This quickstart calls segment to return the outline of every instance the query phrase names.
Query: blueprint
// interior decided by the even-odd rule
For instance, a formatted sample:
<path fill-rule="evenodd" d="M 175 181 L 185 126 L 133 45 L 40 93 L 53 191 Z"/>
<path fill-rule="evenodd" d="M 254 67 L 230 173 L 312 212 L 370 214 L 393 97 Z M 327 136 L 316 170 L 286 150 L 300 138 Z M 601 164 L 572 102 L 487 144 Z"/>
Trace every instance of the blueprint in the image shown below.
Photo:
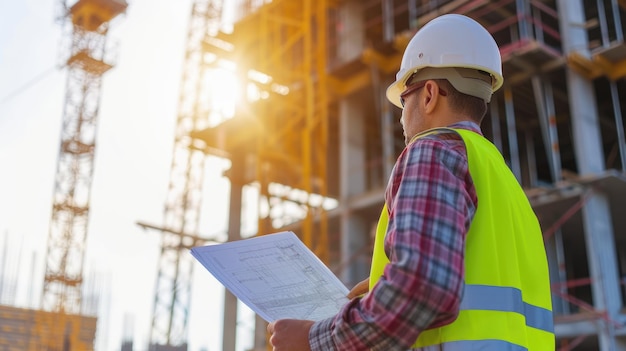
<path fill-rule="evenodd" d="M 335 315 L 348 300 L 346 296 L 349 291 L 342 283 L 299 239 L 293 232 L 282 232 L 221 244 L 191 248 L 192 255 L 218 280 L 239 299 L 265 320 L 269 322 L 285 318 L 312 320 L 321 320 Z"/>

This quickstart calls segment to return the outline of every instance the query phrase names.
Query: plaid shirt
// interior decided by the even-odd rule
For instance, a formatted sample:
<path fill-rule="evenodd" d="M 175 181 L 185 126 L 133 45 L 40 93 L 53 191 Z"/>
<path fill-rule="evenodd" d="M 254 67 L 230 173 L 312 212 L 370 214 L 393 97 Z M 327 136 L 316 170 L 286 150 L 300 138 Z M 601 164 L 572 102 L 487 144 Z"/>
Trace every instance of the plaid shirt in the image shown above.
<path fill-rule="evenodd" d="M 389 220 L 384 246 L 390 261 L 379 281 L 369 293 L 346 304 L 335 317 L 316 322 L 309 333 L 309 340 L 312 350 L 408 350 L 423 330 L 443 326 L 454 321 L 458 313 L 464 286 L 464 254 L 465 238 L 477 206 L 477 199 L 473 182 L 469 173 L 466 150 L 462 139 L 455 133 L 438 132 L 415 140 L 404 149 L 396 162 L 386 190 L 385 198 L 389 213 Z M 449 127 L 466 129 L 481 133 L 478 125 L 471 122 L 460 122 Z"/>

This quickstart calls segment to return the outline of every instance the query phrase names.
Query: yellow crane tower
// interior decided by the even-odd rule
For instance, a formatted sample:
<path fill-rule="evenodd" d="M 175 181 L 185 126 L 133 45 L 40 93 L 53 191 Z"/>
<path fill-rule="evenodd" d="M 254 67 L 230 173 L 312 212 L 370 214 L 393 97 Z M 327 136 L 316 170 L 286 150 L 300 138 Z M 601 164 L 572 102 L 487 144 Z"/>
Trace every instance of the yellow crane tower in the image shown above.
<path fill-rule="evenodd" d="M 73 351 L 92 350 L 96 327 L 95 318 L 82 316 L 83 265 L 88 227 L 90 191 L 94 166 L 94 157 L 101 85 L 103 76 L 112 66 L 108 61 L 106 42 L 110 21 L 127 9 L 126 0 L 77 0 L 70 6 L 62 0 L 64 26 L 71 27 L 71 47 L 65 66 L 68 72 L 59 151 L 53 197 L 52 211 L 47 246 L 45 275 L 41 300 L 42 312 L 36 315 L 36 338 L 31 342 L 30 350 L 54 350 Z"/>
<path fill-rule="evenodd" d="M 209 240 L 198 235 L 205 160 L 202 149 L 189 136 L 191 131 L 206 125 L 209 112 L 202 103 L 206 96 L 206 74 L 211 68 L 211 64 L 204 55 L 205 47 L 211 36 L 215 34 L 220 23 L 222 0 L 193 0 L 189 24 L 184 62 L 180 88 L 173 154 L 170 172 L 170 180 L 164 208 L 163 225 L 159 226 L 138 222 L 143 228 L 159 231 L 161 235 L 161 246 L 153 305 L 150 335 L 150 350 L 164 349 L 187 351 L 187 327 L 191 293 L 191 279 L 193 271 L 193 258 L 188 254 L 188 250 Z"/>

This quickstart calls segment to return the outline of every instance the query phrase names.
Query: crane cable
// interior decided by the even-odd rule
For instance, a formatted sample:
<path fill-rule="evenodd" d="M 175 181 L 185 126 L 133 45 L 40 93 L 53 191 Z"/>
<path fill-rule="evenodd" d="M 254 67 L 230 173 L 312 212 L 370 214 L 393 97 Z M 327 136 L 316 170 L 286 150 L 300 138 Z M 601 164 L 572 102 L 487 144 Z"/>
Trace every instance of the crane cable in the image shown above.
<path fill-rule="evenodd" d="M 34 78 L 12 92 L 0 100 L 0 104 L 5 103 L 14 98 L 45 78 L 54 71 L 59 68 L 63 68 L 64 66 L 58 67 L 60 66 L 55 65 L 46 70 L 38 75 Z"/>

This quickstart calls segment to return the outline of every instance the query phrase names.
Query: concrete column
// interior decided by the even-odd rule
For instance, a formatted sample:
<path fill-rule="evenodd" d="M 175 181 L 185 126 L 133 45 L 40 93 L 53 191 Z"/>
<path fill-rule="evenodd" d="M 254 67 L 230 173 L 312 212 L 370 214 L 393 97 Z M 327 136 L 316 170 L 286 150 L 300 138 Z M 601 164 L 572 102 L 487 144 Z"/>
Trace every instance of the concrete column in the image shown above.
<path fill-rule="evenodd" d="M 612 97 L 613 108 L 615 119 L 617 132 L 618 142 L 620 153 L 620 158 L 622 171 L 626 171 L 626 137 L 624 131 L 623 120 L 618 92 L 617 85 L 615 81 L 610 81 L 611 99 Z"/>
<path fill-rule="evenodd" d="M 532 84 L 543 138 L 546 154 L 549 162 L 552 179 L 555 183 L 561 180 L 561 165 L 560 152 L 557 127 L 556 122 L 554 102 L 551 84 L 547 81 L 543 81 L 540 76 L 536 75 L 532 77 Z"/>
<path fill-rule="evenodd" d="M 591 195 L 582 211 L 585 239 L 591 277 L 594 308 L 608 312 L 608 316 L 613 319 L 618 315 L 622 304 L 618 280 L 616 253 L 609 202 L 605 194 L 591 189 Z M 604 155 L 602 146 L 599 121 L 594 90 L 592 82 L 571 69 L 567 69 L 567 83 L 575 151 L 578 170 L 581 175 L 597 174 L 605 171 Z M 576 52 L 589 57 L 587 33 L 583 25 L 585 21 L 583 0 L 559 0 L 558 4 L 564 55 Z M 601 321 L 598 325 L 598 338 L 601 351 L 626 350 L 626 346 L 617 343 L 613 323 Z"/>
<path fill-rule="evenodd" d="M 551 279 L 551 282 L 566 283 L 567 277 L 565 263 L 565 257 L 563 241 L 561 230 L 557 230 L 549 239 L 545 241 L 545 245 L 549 266 L 549 271 Z M 557 315 L 569 314 L 570 312 L 569 303 L 561 297 L 561 295 L 567 293 L 567 287 L 563 285 L 555 289 L 561 294 L 552 294 L 553 312 Z"/>
<path fill-rule="evenodd" d="M 617 262 L 615 244 L 608 200 L 605 194 L 592 190 L 592 195 L 582 210 L 586 248 L 589 261 L 589 270 L 592 281 L 591 286 L 592 290 L 594 307 L 599 310 L 607 312 L 609 318 L 616 321 L 622 305 Z M 615 343 L 615 324 L 608 322 L 604 322 L 599 334 L 600 350 L 626 350 L 626 344 L 619 347 Z"/>
<path fill-rule="evenodd" d="M 416 0 L 408 0 L 407 3 L 408 8 L 409 24 L 409 29 L 415 29 L 417 28 L 419 24 L 417 20 L 418 14 Z"/>
<path fill-rule="evenodd" d="M 521 168 L 519 152 L 519 147 L 517 139 L 517 131 L 516 127 L 512 91 L 510 87 L 504 87 L 505 107 L 505 112 L 506 116 L 508 140 L 509 142 L 510 165 L 512 172 L 520 183 L 522 179 L 521 172 Z"/>
<path fill-rule="evenodd" d="M 394 11 L 394 7 L 393 0 L 382 0 L 381 6 L 382 6 L 383 31 L 383 40 L 386 42 L 391 42 L 393 39 L 395 34 Z"/>
<path fill-rule="evenodd" d="M 501 128 L 500 121 L 500 117 L 497 98 L 494 96 L 490 104 L 490 117 L 489 117 L 491 125 L 492 131 L 493 143 L 501 153 L 503 153 L 502 138 Z"/>
<path fill-rule="evenodd" d="M 232 165 L 227 174 L 231 184 L 230 194 L 229 213 L 228 238 L 229 241 L 241 240 L 241 220 L 242 198 L 244 164 L 244 158 L 234 154 L 231 160 Z M 230 291 L 225 290 L 224 299 L 223 326 L 223 332 L 222 351 L 235 351 L 238 314 L 237 304 L 238 300 Z"/>
<path fill-rule="evenodd" d="M 339 111 L 340 143 L 340 203 L 345 206 L 341 216 L 341 249 L 342 261 L 347 261 L 368 242 L 369 231 L 366 222 L 355 214 L 348 207 L 351 197 L 365 191 L 366 181 L 366 156 L 364 152 L 366 144 L 363 105 L 357 97 L 349 97 L 340 102 Z M 369 268 L 359 265 L 349 264 L 340 275 L 346 285 L 351 286 L 368 276 Z"/>
<path fill-rule="evenodd" d="M 519 31 L 519 35 L 520 39 L 524 40 L 525 39 L 529 39 L 532 35 L 531 31 L 530 18 L 530 2 L 527 0 L 516 0 L 516 9 L 517 15 L 519 19 L 518 25 Z"/>
<path fill-rule="evenodd" d="M 530 129 L 526 129 L 524 132 L 526 150 L 525 152 L 523 166 L 522 178 L 521 184 L 531 187 L 531 188 L 537 186 L 538 180 L 538 176 L 536 158 L 533 133 Z"/>
<path fill-rule="evenodd" d="M 352 1 L 342 5 L 339 10 L 340 28 L 338 39 L 338 61 L 343 63 L 350 61 L 360 56 L 363 51 L 365 42 L 365 30 L 361 2 L 356 1 Z"/>
<path fill-rule="evenodd" d="M 396 118 L 399 114 L 394 106 L 387 100 L 384 89 L 382 89 L 379 95 L 381 100 L 381 127 L 382 141 L 382 163 L 383 177 L 385 184 L 390 175 L 398 155 L 396 155 L 394 146 L 395 142 L 394 127 L 399 121 L 399 117 Z M 393 82 L 389 80 L 383 80 L 382 85 L 385 88 Z"/>

